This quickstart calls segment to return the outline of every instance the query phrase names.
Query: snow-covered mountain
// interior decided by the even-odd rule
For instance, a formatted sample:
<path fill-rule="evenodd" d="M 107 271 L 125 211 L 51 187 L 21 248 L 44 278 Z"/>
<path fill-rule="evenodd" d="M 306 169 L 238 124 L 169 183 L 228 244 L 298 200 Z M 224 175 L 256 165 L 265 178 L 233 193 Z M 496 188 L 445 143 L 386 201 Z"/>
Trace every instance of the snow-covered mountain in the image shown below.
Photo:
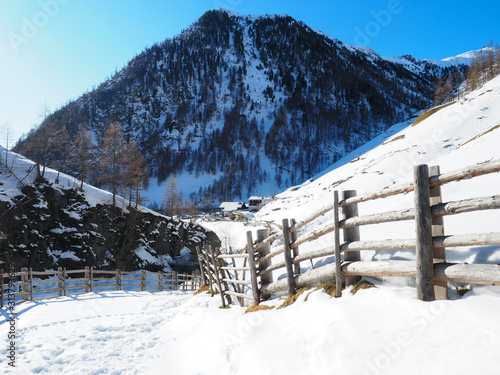
<path fill-rule="evenodd" d="M 357 190 L 358 194 L 374 192 L 393 185 L 411 182 L 413 178 L 413 167 L 418 164 L 439 165 L 442 172 L 451 172 L 474 164 L 500 160 L 500 76 L 452 104 L 439 107 L 421 117 L 397 124 L 317 175 L 314 180 L 289 189 L 278 195 L 274 201 L 263 208 L 256 216 L 257 222 L 269 222 L 279 224 L 283 218 L 294 218 L 299 222 L 333 201 L 333 190 Z M 498 195 L 500 191 L 500 172 L 442 186 L 443 201 L 449 201 L 477 197 Z M 444 224 L 446 234 L 497 232 L 500 219 L 500 209 L 445 217 Z M 364 226 L 360 228 L 362 240 L 382 240 L 388 238 L 414 238 L 414 222 L 405 222 Z M 468 248 L 447 249 L 447 257 L 449 261 L 482 262 L 498 263 L 500 259 L 500 247 Z M 361 215 L 413 207 L 413 193 L 360 204 L 359 209 Z M 361 252 L 365 260 L 387 259 L 391 257 L 410 258 L 414 256 L 411 251 L 373 252 Z M 311 229 L 333 220 L 332 215 L 326 215 L 307 228 Z M 300 251 L 307 251 L 307 246 L 302 246 Z M 318 248 L 318 244 L 311 244 L 311 248 Z"/>
<path fill-rule="evenodd" d="M 46 169 L 44 179 L 37 178 L 35 163 L 0 147 L 0 265 L 14 263 L 17 269 L 28 266 L 35 270 L 54 269 L 61 267 L 80 269 L 85 266 L 119 268 L 124 270 L 147 269 L 154 271 L 171 269 L 169 263 L 188 249 L 195 255 L 195 247 L 212 240 L 215 246 L 219 241 L 213 235 L 197 225 L 173 220 L 140 206 L 133 208 L 128 206 L 128 200 L 117 196 L 117 206 L 113 208 L 111 193 L 96 188 L 85 183 L 80 191 L 80 181 L 51 169 Z"/>
<path fill-rule="evenodd" d="M 327 36 L 288 16 L 245 16 L 232 12 L 222 10 L 207 12 L 195 23 L 176 37 L 146 49 L 106 82 L 48 117 L 42 127 L 53 129 L 55 134 L 64 126 L 73 138 L 83 126 L 91 130 L 97 146 L 109 122 L 119 121 L 128 139 L 135 139 L 146 158 L 151 169 L 153 180 L 148 194 L 151 200 L 161 200 L 157 183 L 162 183 L 171 173 L 176 175 L 185 197 L 189 196 L 197 202 L 205 198 L 218 200 L 245 199 L 254 194 L 266 194 L 304 181 L 394 124 L 405 120 L 418 111 L 428 107 L 433 96 L 435 80 L 467 69 L 466 61 L 443 62 L 421 61 L 409 56 L 395 59 L 383 58 L 370 49 L 349 46 Z M 23 153 L 33 134 L 16 145 L 15 151 Z M 73 167 L 69 164 L 64 170 L 70 174 Z"/>

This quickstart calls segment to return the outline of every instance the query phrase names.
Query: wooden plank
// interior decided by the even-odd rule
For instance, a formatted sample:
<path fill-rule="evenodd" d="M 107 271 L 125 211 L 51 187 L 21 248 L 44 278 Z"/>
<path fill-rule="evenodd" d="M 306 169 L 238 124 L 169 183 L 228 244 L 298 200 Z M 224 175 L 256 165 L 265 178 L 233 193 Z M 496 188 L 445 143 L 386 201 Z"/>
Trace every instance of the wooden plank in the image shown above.
<path fill-rule="evenodd" d="M 310 216 L 304 220 L 297 223 L 290 228 L 291 233 L 292 232 L 296 232 L 301 229 L 306 225 L 329 212 L 333 209 L 333 205 L 331 204 L 330 204 Z"/>
<path fill-rule="evenodd" d="M 268 237 L 261 242 L 255 245 L 254 249 L 257 251 L 258 250 L 264 246 L 270 244 L 283 236 L 283 232 L 281 231 L 278 232 L 273 234 Z"/>
<path fill-rule="evenodd" d="M 262 270 L 258 272 L 258 276 L 261 277 L 261 281 L 263 276 L 264 277 L 271 274 L 272 276 L 272 271 L 274 271 L 282 268 L 286 268 L 286 262 L 284 261 L 277 263 L 271 265 L 265 269 Z"/>
<path fill-rule="evenodd" d="M 297 247 L 307 242 L 309 242 L 317 239 L 329 233 L 333 232 L 335 228 L 334 227 L 332 223 L 326 225 L 303 236 L 302 236 L 293 243 L 291 245 L 292 248 Z"/>
<path fill-rule="evenodd" d="M 217 258 L 222 259 L 242 258 L 247 258 L 248 256 L 247 252 L 242 254 L 221 254 L 217 256 Z"/>
<path fill-rule="evenodd" d="M 340 221 L 339 226 L 343 229 L 358 226 L 376 224 L 392 222 L 397 222 L 407 220 L 414 220 L 415 216 L 415 209 L 413 208 L 399 210 L 361 216 L 353 217 L 346 219 Z"/>
<path fill-rule="evenodd" d="M 432 220 L 430 205 L 429 172 L 427 165 L 419 165 L 414 168 L 415 202 L 416 250 L 416 284 L 417 298 L 423 301 L 435 301 L 434 286 L 433 255 Z"/>
<path fill-rule="evenodd" d="M 431 187 L 438 185 L 442 185 L 454 181 L 464 180 L 483 175 L 498 172 L 500 172 L 500 161 L 492 161 L 494 162 L 482 163 L 478 164 L 439 175 L 433 176 L 429 179 L 429 183 Z"/>
<path fill-rule="evenodd" d="M 226 266 L 222 266 L 224 267 L 220 267 L 220 269 L 230 271 L 234 270 L 239 271 L 249 271 L 250 269 L 250 267 L 242 267 Z"/>
<path fill-rule="evenodd" d="M 334 199 L 333 212 L 334 220 L 333 224 L 335 229 L 334 234 L 334 245 L 335 267 L 336 293 L 336 298 L 341 297 L 343 280 L 341 266 L 341 258 L 340 239 L 339 216 L 339 197 L 338 192 L 336 189 L 334 192 Z"/>
<path fill-rule="evenodd" d="M 433 216 L 440 216 L 453 215 L 463 213 L 486 210 L 496 209 L 500 209 L 500 195 L 494 195 L 496 196 L 481 197 L 443 203 L 439 203 L 431 206 L 431 211 Z"/>
<path fill-rule="evenodd" d="M 255 259 L 255 255 L 253 245 L 252 231 L 247 231 L 247 246 L 248 260 L 250 271 L 251 285 L 254 304 L 256 306 L 258 306 L 260 302 L 260 295 L 257 277 L 257 271 Z"/>
<path fill-rule="evenodd" d="M 252 300 L 254 299 L 254 297 L 246 294 L 235 292 L 229 291 L 224 292 L 229 295 L 234 296 L 240 298 L 242 298 Z"/>
<path fill-rule="evenodd" d="M 443 216 L 432 216 L 432 207 L 442 203 L 442 197 L 440 184 L 430 188 L 429 192 L 431 211 L 432 237 L 440 236 L 444 236 L 444 231 Z M 447 300 L 448 298 L 447 280 L 434 280 L 434 293 L 436 298 L 442 300 Z M 439 247 L 432 245 L 433 261 L 434 264 L 439 263 L 446 262 L 446 253 L 444 247 Z M 429 175 L 432 177 L 440 174 L 440 170 L 439 166 L 429 166 Z"/>
<path fill-rule="evenodd" d="M 298 256 L 292 261 L 296 262 L 300 262 L 321 257 L 330 256 L 334 256 L 335 254 L 335 246 L 331 246 L 324 248 L 308 252 L 308 253 L 301 254 Z"/>
<path fill-rule="evenodd" d="M 55 292 L 55 291 L 59 292 L 60 289 L 57 287 L 53 288 L 51 288 L 39 290 L 33 290 L 34 295 L 35 294 L 38 293 L 42 293 Z M 60 296 L 58 293 L 58 297 Z M 83 285 L 82 287 L 79 288 L 83 288 Z"/>
<path fill-rule="evenodd" d="M 353 251 L 370 250 L 390 250 L 394 249 L 398 250 L 411 249 L 415 249 L 415 239 L 387 239 L 385 240 L 363 241 L 358 241 L 347 243 L 341 244 L 341 250 L 345 252 Z"/>
<path fill-rule="evenodd" d="M 413 191 L 414 189 L 413 183 L 408 183 L 382 189 L 378 192 L 357 196 L 348 197 L 344 198 L 341 197 L 339 204 L 342 207 L 349 205 L 355 204 L 372 200 L 380 198 L 384 198 L 395 195 L 407 193 Z"/>
<path fill-rule="evenodd" d="M 359 227 L 354 227 L 350 228 L 343 228 L 343 239 L 345 243 L 360 241 L 360 234 Z M 356 203 L 352 203 L 348 205 L 342 206 L 342 219 L 346 220 L 350 218 L 359 216 L 358 213 L 358 208 Z M 349 261 L 360 261 L 360 252 L 353 250 L 344 254 L 344 260 Z M 341 192 L 340 200 L 345 201 L 356 196 L 357 192 L 354 190 L 346 190 Z M 346 276 L 345 283 L 346 287 L 352 285 L 356 284 L 360 279 L 360 277 L 354 276 Z"/>
<path fill-rule="evenodd" d="M 453 235 L 434 237 L 433 240 L 433 246 L 440 247 L 452 247 L 475 246 L 500 246 L 500 233 L 496 232 L 491 232 L 489 233 L 466 234 L 464 235 Z"/>
<path fill-rule="evenodd" d="M 224 297 L 224 292 L 222 289 L 219 277 L 217 270 L 216 260 L 214 251 L 211 245 L 207 245 L 207 249 L 210 254 L 213 266 L 214 266 L 216 270 L 215 274 L 215 278 L 220 294 L 222 303 L 222 307 L 226 307 L 226 305 Z"/>
<path fill-rule="evenodd" d="M 285 247 L 282 247 L 277 250 L 273 251 L 275 252 L 270 253 L 262 258 L 259 259 L 255 262 L 260 263 L 265 262 L 273 258 L 274 257 L 283 253 L 285 249 L 283 248 Z"/>
<path fill-rule="evenodd" d="M 477 284 L 492 285 L 500 285 L 500 266 L 496 264 L 460 264 L 440 263 L 435 265 L 435 277 L 438 279 L 446 280 L 455 282 Z"/>
<path fill-rule="evenodd" d="M 113 275 L 115 275 L 115 271 L 103 270 L 96 270 L 94 269 L 93 271 L 94 275 L 99 274 L 107 274 L 115 276 Z M 142 273 L 142 270 L 141 271 Z"/>
<path fill-rule="evenodd" d="M 287 280 L 288 288 L 288 295 L 292 295 L 296 293 L 296 288 L 294 279 L 293 266 L 291 254 L 291 249 L 290 245 L 291 239 L 289 229 L 289 224 L 288 219 L 282 219 L 282 223 L 284 242 L 284 257 L 286 265 Z"/>
<path fill-rule="evenodd" d="M 223 281 L 230 283 L 238 284 L 243 285 L 251 285 L 251 280 L 244 280 L 236 279 L 232 279 L 228 278 L 230 279 L 223 279 Z"/>

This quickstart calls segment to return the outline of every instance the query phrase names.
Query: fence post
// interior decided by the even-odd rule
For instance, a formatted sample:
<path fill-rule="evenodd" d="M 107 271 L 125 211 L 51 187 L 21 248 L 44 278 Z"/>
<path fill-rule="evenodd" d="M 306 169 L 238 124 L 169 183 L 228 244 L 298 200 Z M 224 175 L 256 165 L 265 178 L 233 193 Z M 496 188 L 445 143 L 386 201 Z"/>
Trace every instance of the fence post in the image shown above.
<path fill-rule="evenodd" d="M 286 267 L 287 276 L 288 292 L 289 295 L 292 295 L 296 293 L 296 289 L 293 270 L 293 265 L 292 260 L 290 242 L 291 244 L 291 239 L 289 227 L 289 223 L 288 219 L 282 219 L 282 223 L 284 243 L 284 255 Z"/>
<path fill-rule="evenodd" d="M 435 297 L 441 300 L 448 300 L 447 280 L 434 280 L 434 287 Z M 439 236 L 444 236 L 443 216 L 432 216 L 432 237 Z M 438 185 L 430 188 L 430 207 L 442 203 L 441 187 Z M 433 253 L 433 263 L 439 263 L 446 262 L 446 252 L 444 246 L 443 248 L 433 247 L 432 251 Z M 429 177 L 441 174 L 440 173 L 440 166 L 429 166 Z"/>
<path fill-rule="evenodd" d="M 67 294 L 67 287 L 66 282 L 67 278 L 66 267 L 63 267 L 63 295 L 66 296 Z"/>
<path fill-rule="evenodd" d="M 90 274 L 89 267 L 87 266 L 85 266 L 85 285 L 85 293 L 88 293 L 90 289 Z"/>
<path fill-rule="evenodd" d="M 416 280 L 417 298 L 423 301 L 431 301 L 435 300 L 434 287 L 434 274 L 432 244 L 432 218 L 430 206 L 429 172 L 427 165 L 419 165 L 414 167 L 415 216 L 416 230 Z"/>
<path fill-rule="evenodd" d="M 335 267 L 336 289 L 336 298 L 341 297 L 342 291 L 342 282 L 343 280 L 342 275 L 341 262 L 340 239 L 339 216 L 339 197 L 338 192 L 336 189 L 334 192 L 334 205 L 333 209 L 334 219 L 334 237 Z"/>
<path fill-rule="evenodd" d="M 58 296 L 63 296 L 63 282 L 62 275 L 63 277 L 62 267 L 58 267 L 58 271 L 57 269 L 58 275 Z"/>
<path fill-rule="evenodd" d="M 203 259 L 202 255 L 201 255 L 199 246 L 195 246 L 196 251 L 200 268 L 201 275 L 203 284 L 206 284 L 205 276 L 204 272 Z"/>
<path fill-rule="evenodd" d="M 162 271 L 158 271 L 158 292 L 159 292 L 163 291 L 162 284 L 162 277 L 163 279 Z"/>
<path fill-rule="evenodd" d="M 291 232 L 290 230 L 291 245 L 293 257 L 292 260 L 299 255 L 299 250 L 298 246 L 294 246 L 297 239 L 297 234 L 296 230 L 292 230 Z M 300 275 L 301 271 L 300 270 L 300 263 L 293 263 L 294 273 L 296 275 Z M 290 226 L 291 224 L 292 228 L 296 225 L 296 220 L 291 218 L 290 222 Z"/>
<path fill-rule="evenodd" d="M 33 273 L 32 268 L 29 268 L 29 287 L 30 299 L 32 302 L 34 298 L 33 285 Z"/>
<path fill-rule="evenodd" d="M 116 291 L 122 290 L 121 289 L 121 273 L 120 269 L 116 269 Z"/>
<path fill-rule="evenodd" d="M 4 271 L 2 268 L 0 271 L 0 308 L 3 308 L 4 306 Z"/>
<path fill-rule="evenodd" d="M 94 274 L 93 269 L 93 267 L 90 267 L 89 272 L 89 284 L 90 292 L 93 292 L 93 285 L 94 277 L 93 272 Z"/>
<path fill-rule="evenodd" d="M 253 246 L 253 240 L 251 231 L 247 231 L 247 241 L 246 250 L 248 254 L 249 265 L 250 271 L 252 290 L 253 297 L 255 306 L 258 306 L 260 302 L 260 294 L 258 286 L 256 266 L 255 259 L 255 252 Z"/>
<path fill-rule="evenodd" d="M 257 239 L 258 243 L 263 241 L 269 237 L 269 229 L 261 229 L 257 231 Z M 272 272 L 268 272 L 268 273 L 260 277 L 261 285 L 268 285 L 273 282 L 273 277 Z M 259 258 L 263 258 L 270 253 L 270 244 L 267 244 L 259 249 Z M 259 263 L 259 271 L 265 269 L 271 265 L 271 259 L 266 260 L 266 261 Z M 270 295 L 262 295 L 260 296 L 262 299 L 266 299 L 270 297 Z"/>
<path fill-rule="evenodd" d="M 214 251 L 211 245 L 208 245 L 208 250 L 210 254 L 215 271 L 215 276 L 220 295 L 221 295 L 222 305 L 225 309 L 226 305 L 224 297 L 224 293 L 221 286 L 218 269 L 214 253 Z"/>
<path fill-rule="evenodd" d="M 146 275 L 145 270 L 141 270 L 140 277 L 140 290 L 142 291 L 146 291 Z"/>
<path fill-rule="evenodd" d="M 344 242 L 352 242 L 360 240 L 359 227 L 352 227 L 343 229 L 344 238 Z M 342 220 L 346 220 L 352 217 L 358 216 L 358 206 L 355 202 L 354 204 L 344 205 L 342 207 Z M 344 254 L 344 260 L 349 261 L 357 261 L 361 260 L 361 256 L 359 251 L 346 251 Z M 340 192 L 340 200 L 344 201 L 349 198 L 355 197 L 357 193 L 356 190 L 344 190 Z M 357 283 L 362 278 L 359 276 L 347 276 L 345 279 L 345 286 L 353 285 Z"/>
<path fill-rule="evenodd" d="M 351 242 L 360 241 L 360 234 L 359 227 L 352 227 L 343 229 L 343 238 L 344 242 Z M 358 209 L 357 204 L 352 204 L 348 205 L 342 205 L 342 219 L 345 220 L 349 218 L 358 216 Z M 344 261 L 357 261 L 361 260 L 359 251 L 348 251 L 344 253 Z M 357 194 L 356 190 L 346 190 L 340 192 L 340 200 L 343 201 L 347 200 L 348 198 L 355 197 Z M 345 279 L 345 284 L 347 288 L 347 286 L 356 284 L 362 277 L 356 276 L 347 276 Z"/>
<path fill-rule="evenodd" d="M 29 299 L 29 287 L 28 272 L 28 268 L 23 268 L 21 269 L 22 287 L 22 297 L 23 301 L 28 301 Z"/>
<path fill-rule="evenodd" d="M 208 279 L 209 283 L 211 297 L 215 296 L 214 295 L 213 281 L 211 269 L 207 252 L 205 251 L 208 251 L 208 246 L 210 245 L 206 245 L 204 250 L 202 250 L 203 256 L 203 262 L 206 269 Z"/>

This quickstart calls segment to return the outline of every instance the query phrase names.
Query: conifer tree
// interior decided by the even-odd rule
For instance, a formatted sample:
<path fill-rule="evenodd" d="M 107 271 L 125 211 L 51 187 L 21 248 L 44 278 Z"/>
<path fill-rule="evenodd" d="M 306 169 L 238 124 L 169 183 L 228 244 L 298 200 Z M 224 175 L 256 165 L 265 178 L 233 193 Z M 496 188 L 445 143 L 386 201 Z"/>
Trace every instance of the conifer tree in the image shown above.
<path fill-rule="evenodd" d="M 124 153 L 125 155 L 123 167 L 123 183 L 129 196 L 129 207 L 132 207 L 132 201 L 135 191 L 136 201 L 136 207 L 140 196 L 139 192 L 147 183 L 148 174 L 147 171 L 146 163 L 142 154 L 139 150 L 135 141 L 131 140 L 127 145 Z"/>
<path fill-rule="evenodd" d="M 172 217 L 178 214 L 183 201 L 182 198 L 182 192 L 179 191 L 177 182 L 175 176 L 171 175 L 168 180 L 167 184 L 162 196 L 162 210 L 166 212 L 170 217 Z"/>
<path fill-rule="evenodd" d="M 100 149 L 99 165 L 100 169 L 99 181 L 106 187 L 110 188 L 112 193 L 112 200 L 113 206 L 116 206 L 116 195 L 121 185 L 120 179 L 123 167 L 125 143 L 123 133 L 120 124 L 117 122 L 113 122 L 108 127 L 103 137 Z"/>
<path fill-rule="evenodd" d="M 80 133 L 77 134 L 75 138 L 75 143 L 74 162 L 76 169 L 77 175 L 81 182 L 80 186 L 80 190 L 82 190 L 84 181 L 88 178 L 90 174 L 92 169 L 92 165 L 94 157 L 92 150 L 93 146 L 91 141 L 90 134 L 85 127 L 82 127 Z"/>

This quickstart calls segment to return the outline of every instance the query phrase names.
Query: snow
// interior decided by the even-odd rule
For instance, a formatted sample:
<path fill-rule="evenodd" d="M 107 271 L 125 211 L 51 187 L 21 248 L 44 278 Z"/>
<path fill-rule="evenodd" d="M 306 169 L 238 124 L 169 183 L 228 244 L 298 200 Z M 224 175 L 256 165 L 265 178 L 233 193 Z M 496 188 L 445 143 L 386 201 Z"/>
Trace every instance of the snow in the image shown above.
<path fill-rule="evenodd" d="M 500 362 L 497 351 L 500 344 L 500 327 L 497 323 L 497 312 L 500 308 L 499 288 L 477 287 L 459 300 L 427 303 L 414 299 L 414 289 L 406 286 L 382 286 L 376 289 L 363 290 L 352 296 L 347 289 L 340 300 L 332 298 L 321 291 L 312 292 L 304 303 L 305 292 L 295 304 L 283 309 L 244 314 L 244 308 L 233 306 L 229 309 L 219 309 L 220 299 L 206 294 L 196 295 L 180 291 L 155 293 L 118 291 L 58 298 L 42 302 L 27 302 L 17 307 L 16 338 L 16 370 L 7 366 L 4 350 L 0 366 L 4 374 L 186 374 L 325 374 L 345 372 L 351 374 L 407 374 L 440 373 L 467 374 L 475 373 L 479 367 L 484 374 L 495 374 Z M 7 335 L 6 314 L 0 316 L 0 338 Z"/>

